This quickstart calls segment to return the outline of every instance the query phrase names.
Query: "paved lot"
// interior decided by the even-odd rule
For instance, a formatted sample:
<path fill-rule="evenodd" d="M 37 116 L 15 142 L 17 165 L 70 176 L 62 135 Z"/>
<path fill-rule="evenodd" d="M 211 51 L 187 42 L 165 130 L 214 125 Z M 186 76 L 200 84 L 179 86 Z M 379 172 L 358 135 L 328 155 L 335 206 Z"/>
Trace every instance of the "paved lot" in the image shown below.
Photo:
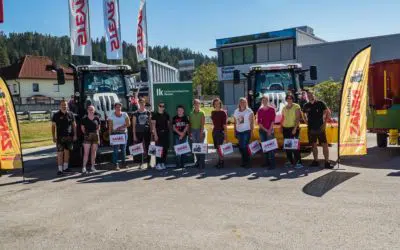
<path fill-rule="evenodd" d="M 33 153 L 26 156 L 26 175 L 31 182 L 25 184 L 21 183 L 21 177 L 14 172 L 0 178 L 0 249 L 279 249 L 400 249 L 400 148 L 377 149 L 373 138 L 370 134 L 369 156 L 344 159 L 340 169 L 333 171 L 316 168 L 300 170 L 280 168 L 271 172 L 259 167 L 246 170 L 234 166 L 239 164 L 237 156 L 230 157 L 224 170 L 212 169 L 213 158 L 204 172 L 195 169 L 179 170 L 169 170 L 162 172 L 140 170 L 136 167 L 118 172 L 106 171 L 86 176 L 74 174 L 57 179 L 51 150 L 40 155 Z M 336 159 L 336 150 L 331 148 L 332 159 Z M 259 157 L 254 162 L 255 167 L 261 162 Z M 278 163 L 284 163 L 281 156 Z M 311 155 L 304 155 L 308 160 Z"/>

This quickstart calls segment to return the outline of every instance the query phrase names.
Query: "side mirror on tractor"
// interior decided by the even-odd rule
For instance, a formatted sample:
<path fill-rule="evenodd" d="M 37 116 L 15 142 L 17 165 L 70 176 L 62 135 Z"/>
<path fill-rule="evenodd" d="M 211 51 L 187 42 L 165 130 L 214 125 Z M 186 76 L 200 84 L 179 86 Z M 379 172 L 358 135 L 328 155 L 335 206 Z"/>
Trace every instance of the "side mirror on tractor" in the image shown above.
<path fill-rule="evenodd" d="M 310 66 L 310 79 L 313 80 L 317 80 L 317 66 Z"/>
<path fill-rule="evenodd" d="M 141 82 L 148 82 L 148 73 L 145 67 L 141 67 L 140 72 L 140 78 Z"/>
<path fill-rule="evenodd" d="M 58 68 L 56 69 L 57 75 L 57 81 L 59 85 L 64 85 L 65 83 L 65 77 L 63 68 Z"/>

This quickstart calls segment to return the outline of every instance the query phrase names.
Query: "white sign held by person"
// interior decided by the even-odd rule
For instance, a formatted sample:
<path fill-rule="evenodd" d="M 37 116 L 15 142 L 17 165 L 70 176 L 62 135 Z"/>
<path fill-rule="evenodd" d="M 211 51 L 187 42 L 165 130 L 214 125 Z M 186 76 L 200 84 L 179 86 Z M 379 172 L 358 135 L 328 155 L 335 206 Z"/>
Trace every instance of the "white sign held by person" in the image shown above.
<path fill-rule="evenodd" d="M 147 26 L 146 21 L 147 23 L 146 16 L 146 0 L 140 0 L 140 5 L 137 24 L 137 45 L 136 43 L 137 58 L 138 62 L 140 62 L 146 60 L 148 55 L 147 54 Z"/>
<path fill-rule="evenodd" d="M 112 134 L 114 135 L 110 135 L 110 145 L 121 145 L 126 144 L 126 135 L 124 134 Z"/>
<path fill-rule="evenodd" d="M 156 158 L 161 158 L 163 154 L 163 148 L 159 146 L 154 145 L 150 145 L 149 144 L 148 155 L 158 157 Z"/>
<path fill-rule="evenodd" d="M 186 143 L 179 144 L 174 146 L 174 149 L 177 155 L 181 155 L 186 154 L 191 152 L 191 150 L 190 146 L 188 142 L 184 142 Z"/>
<path fill-rule="evenodd" d="M 284 142 L 284 149 L 292 150 L 296 150 L 300 149 L 299 140 L 300 139 L 285 139 Z"/>
<path fill-rule="evenodd" d="M 144 148 L 142 143 L 140 143 L 129 147 L 130 152 L 132 156 L 134 156 L 139 155 L 144 153 Z"/>
<path fill-rule="evenodd" d="M 261 143 L 262 147 L 262 149 L 264 153 L 269 152 L 273 150 L 278 149 L 278 143 L 276 138 L 273 139 L 269 140 L 268 140 Z"/>
<path fill-rule="evenodd" d="M 121 34 L 120 20 L 119 11 L 119 0 L 103 0 L 103 11 L 105 32 L 106 47 L 106 51 L 107 59 L 116 60 L 121 60 L 123 57 L 122 43 Z"/>
<path fill-rule="evenodd" d="M 248 146 L 248 150 L 251 155 L 253 155 L 260 151 L 261 150 L 261 146 L 259 142 L 258 141 L 255 141 L 251 142 Z"/>
<path fill-rule="evenodd" d="M 222 144 L 219 148 L 218 150 L 219 154 L 223 156 L 231 154 L 235 151 L 233 151 L 233 147 L 232 143 L 225 143 L 227 144 Z"/>
<path fill-rule="evenodd" d="M 208 145 L 204 143 L 193 143 L 192 146 L 192 153 L 197 154 L 207 154 L 208 152 Z"/>
<path fill-rule="evenodd" d="M 90 32 L 89 17 L 89 0 L 69 0 L 69 11 L 70 31 L 70 35 L 71 55 L 82 56 L 92 56 L 92 48 Z"/>

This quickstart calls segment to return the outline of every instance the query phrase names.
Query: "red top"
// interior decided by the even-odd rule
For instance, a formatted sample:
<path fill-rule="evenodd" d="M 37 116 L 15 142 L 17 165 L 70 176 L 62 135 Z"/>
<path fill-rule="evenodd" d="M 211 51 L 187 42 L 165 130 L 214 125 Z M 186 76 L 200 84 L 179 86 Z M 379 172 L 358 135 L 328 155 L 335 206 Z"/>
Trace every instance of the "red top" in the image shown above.
<path fill-rule="evenodd" d="M 265 107 L 263 107 L 259 109 L 257 113 L 257 120 L 258 124 L 262 124 L 264 128 L 269 129 L 271 125 L 272 124 L 274 123 L 276 115 L 275 109 L 271 107 L 267 108 Z"/>
<path fill-rule="evenodd" d="M 217 111 L 213 110 L 211 114 L 211 118 L 213 122 L 214 127 L 213 130 L 224 130 L 224 127 L 227 123 L 227 116 L 226 112 L 222 110 Z"/>

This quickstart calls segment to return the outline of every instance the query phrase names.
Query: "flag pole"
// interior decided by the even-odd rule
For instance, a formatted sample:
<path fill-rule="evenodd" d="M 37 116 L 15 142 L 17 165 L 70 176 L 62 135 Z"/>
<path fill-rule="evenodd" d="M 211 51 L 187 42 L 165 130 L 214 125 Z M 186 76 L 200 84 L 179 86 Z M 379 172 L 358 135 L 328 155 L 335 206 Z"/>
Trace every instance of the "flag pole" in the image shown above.
<path fill-rule="evenodd" d="M 89 32 L 88 36 L 90 44 L 91 51 L 90 56 L 90 61 L 89 65 L 92 65 L 93 54 L 91 53 L 93 53 L 92 49 L 93 49 L 91 37 L 91 33 L 90 20 L 90 10 L 89 1 L 87 1 L 88 14 L 87 19 L 87 23 Z"/>
<path fill-rule="evenodd" d="M 150 101 L 151 107 L 155 110 L 154 98 L 153 91 L 153 80 L 152 65 L 151 60 L 149 47 L 148 32 L 147 12 L 147 2 L 146 0 L 144 7 L 145 16 L 144 14 L 145 20 L 145 26 L 146 33 L 145 31 L 146 41 L 146 48 L 148 75 L 148 84 Z"/>
<path fill-rule="evenodd" d="M 118 37 L 119 35 L 120 44 L 122 52 L 121 58 L 120 62 L 122 66 L 123 64 L 123 59 L 124 61 L 123 56 L 124 58 L 123 54 L 123 50 L 124 51 L 122 46 L 123 46 L 122 36 L 121 33 L 122 33 L 121 30 L 121 25 L 120 18 L 121 20 L 120 11 L 120 5 L 119 0 L 115 0 L 117 1 L 118 10 L 117 8 L 118 14 L 118 20 L 119 32 Z"/>

